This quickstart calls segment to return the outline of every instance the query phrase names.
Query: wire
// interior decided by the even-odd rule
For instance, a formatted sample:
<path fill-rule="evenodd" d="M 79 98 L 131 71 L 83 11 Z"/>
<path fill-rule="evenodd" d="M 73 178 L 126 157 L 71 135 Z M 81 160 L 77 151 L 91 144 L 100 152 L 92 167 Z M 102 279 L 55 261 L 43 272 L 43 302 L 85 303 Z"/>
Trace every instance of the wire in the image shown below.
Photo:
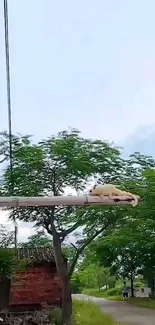
<path fill-rule="evenodd" d="M 4 20 L 5 40 L 5 46 L 6 64 L 6 68 L 7 88 L 7 98 L 8 112 L 8 116 L 9 136 L 9 150 L 10 168 L 11 184 L 10 188 L 11 192 L 10 194 L 13 195 L 14 189 L 14 184 L 13 165 L 13 159 L 12 140 L 12 123 L 11 104 L 11 96 L 10 77 L 10 65 L 9 46 L 9 35 L 8 16 L 8 4 L 7 0 L 4 0 Z M 15 249 L 17 246 L 17 229 L 16 220 L 14 216 L 15 232 Z"/>

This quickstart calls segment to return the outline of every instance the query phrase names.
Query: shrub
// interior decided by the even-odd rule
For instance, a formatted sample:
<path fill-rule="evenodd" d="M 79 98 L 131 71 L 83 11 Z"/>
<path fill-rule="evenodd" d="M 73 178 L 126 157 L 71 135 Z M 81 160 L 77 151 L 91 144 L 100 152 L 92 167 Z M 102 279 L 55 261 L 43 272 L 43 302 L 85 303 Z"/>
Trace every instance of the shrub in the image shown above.
<path fill-rule="evenodd" d="M 144 287 L 144 283 L 140 281 L 138 283 L 138 281 L 134 283 L 134 287 L 136 288 L 141 287 L 139 288 Z"/>
<path fill-rule="evenodd" d="M 100 291 L 96 289 L 86 289 L 82 291 L 83 294 L 92 296 L 97 297 L 106 297 L 105 292 L 107 291 L 103 290 L 100 290 Z"/>
<path fill-rule="evenodd" d="M 16 266 L 16 260 L 14 252 L 10 250 L 3 248 L 5 249 L 0 249 L 0 275 L 4 275 L 9 276 L 13 274 L 11 273 L 13 273 Z"/>
<path fill-rule="evenodd" d="M 79 274 L 78 272 L 74 272 L 72 276 L 71 281 L 72 292 L 75 293 L 81 293 L 82 289 L 81 279 Z"/>
<path fill-rule="evenodd" d="M 107 289 L 109 290 L 105 291 L 105 295 L 108 296 L 114 296 L 121 295 L 122 291 L 122 287 L 118 286 L 114 287 L 116 288 Z"/>
<path fill-rule="evenodd" d="M 0 310 L 5 309 L 3 308 L 8 308 L 9 303 L 9 299 L 11 282 L 11 278 L 14 273 L 18 270 L 23 270 L 26 268 L 27 262 L 25 261 L 19 262 L 15 253 L 15 250 L 13 249 L 4 248 L 0 248 Z"/>
<path fill-rule="evenodd" d="M 82 293 L 87 295 L 99 297 L 117 296 L 120 296 L 122 293 L 122 287 L 118 287 L 120 286 L 113 288 L 112 289 L 104 290 L 100 290 L 100 291 L 96 289 L 86 289 L 82 291 Z"/>
<path fill-rule="evenodd" d="M 54 307 L 51 312 L 50 319 L 52 323 L 52 324 L 57 325 L 61 325 L 62 323 L 62 316 L 61 309 L 57 307 Z"/>

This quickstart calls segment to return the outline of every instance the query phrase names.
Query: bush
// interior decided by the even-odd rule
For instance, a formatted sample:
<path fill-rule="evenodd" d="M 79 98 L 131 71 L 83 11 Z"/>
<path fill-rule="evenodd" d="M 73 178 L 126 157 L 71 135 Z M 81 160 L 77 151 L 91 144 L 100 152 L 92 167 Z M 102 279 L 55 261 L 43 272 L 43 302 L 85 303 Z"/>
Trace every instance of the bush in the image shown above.
<path fill-rule="evenodd" d="M 138 283 L 138 281 L 134 283 L 134 287 L 137 288 L 139 288 L 144 287 L 144 283 L 140 281 Z"/>
<path fill-rule="evenodd" d="M 76 325 L 116 325 L 116 323 L 108 316 L 103 314 L 100 309 L 99 306 L 93 304 L 93 303 L 81 301 L 74 300 L 73 303 L 73 324 Z"/>
<path fill-rule="evenodd" d="M 50 319 L 52 323 L 52 324 L 57 325 L 61 325 L 62 321 L 62 316 L 61 309 L 57 307 L 56 308 L 55 306 L 51 312 Z"/>
<path fill-rule="evenodd" d="M 82 291 L 82 295 L 83 294 L 96 297 L 105 297 L 106 296 L 105 293 L 107 291 L 103 290 L 100 290 L 100 291 L 97 289 L 86 289 Z"/>
<path fill-rule="evenodd" d="M 88 295 L 97 297 L 101 297 L 116 296 L 120 296 L 122 293 L 122 287 L 118 287 L 120 286 L 113 288 L 112 289 L 104 290 L 100 290 L 100 291 L 96 289 L 86 289 L 82 291 L 82 293 Z"/>
<path fill-rule="evenodd" d="M 115 296 L 123 294 L 122 293 L 122 287 L 118 286 L 117 286 L 114 288 L 108 289 L 108 290 L 104 292 L 106 296 Z"/>
<path fill-rule="evenodd" d="M 80 276 L 78 272 L 74 272 L 71 279 L 71 284 L 72 292 L 75 293 L 81 293 L 82 291 L 82 287 L 81 280 Z"/>
<path fill-rule="evenodd" d="M 17 261 L 16 260 L 15 256 L 14 251 L 8 249 L 2 248 L 4 249 L 0 249 L 0 275 L 4 275 L 8 276 L 12 275 L 16 266 Z"/>
<path fill-rule="evenodd" d="M 101 292 L 105 290 L 100 290 L 100 291 L 97 289 L 84 289 L 82 292 L 82 294 L 89 295 L 93 295 L 93 293 L 97 292 Z"/>
<path fill-rule="evenodd" d="M 0 248 L 0 275 L 11 276 L 18 271 L 26 270 L 28 266 L 28 262 L 26 259 L 22 260 L 19 261 L 16 255 L 16 253 L 14 249 L 2 248 Z"/>

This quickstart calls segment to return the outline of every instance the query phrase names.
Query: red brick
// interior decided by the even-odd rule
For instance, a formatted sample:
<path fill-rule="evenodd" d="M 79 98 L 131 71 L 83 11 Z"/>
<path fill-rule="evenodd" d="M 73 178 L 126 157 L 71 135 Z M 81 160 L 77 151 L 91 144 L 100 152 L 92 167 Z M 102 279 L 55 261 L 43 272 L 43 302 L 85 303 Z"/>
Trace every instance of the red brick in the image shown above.
<path fill-rule="evenodd" d="M 56 300 L 59 303 L 61 299 L 61 285 L 60 278 L 56 272 L 56 268 L 49 270 L 49 266 L 43 266 L 31 268 L 25 272 L 18 272 L 13 278 L 11 287 L 10 298 L 10 304 L 16 304 L 25 303 L 47 303 L 51 305 L 55 304 Z"/>

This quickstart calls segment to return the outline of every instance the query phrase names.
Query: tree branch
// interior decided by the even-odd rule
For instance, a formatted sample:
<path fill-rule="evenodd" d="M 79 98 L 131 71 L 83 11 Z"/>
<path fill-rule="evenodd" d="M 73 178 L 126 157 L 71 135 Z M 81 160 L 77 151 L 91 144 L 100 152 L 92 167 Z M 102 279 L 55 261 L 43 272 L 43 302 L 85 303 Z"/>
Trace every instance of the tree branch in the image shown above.
<path fill-rule="evenodd" d="M 77 251 L 75 255 L 69 268 L 68 275 L 69 273 L 69 276 L 70 278 L 73 272 L 78 259 L 80 255 L 87 246 L 102 232 L 104 231 L 105 227 L 101 228 L 100 230 L 96 231 L 94 235 L 93 235 L 85 241 L 85 243 L 78 249 L 77 250 Z"/>
<path fill-rule="evenodd" d="M 46 214 L 48 216 L 48 220 L 45 219 L 44 222 L 44 226 L 47 231 L 50 235 L 54 235 L 53 234 L 52 226 L 54 225 L 54 220 L 55 206 L 53 206 L 51 211 L 49 212 L 48 208 L 45 208 Z M 51 226 L 51 229 L 48 227 Z"/>
<path fill-rule="evenodd" d="M 78 251 L 78 248 L 76 247 L 77 246 L 72 243 L 70 243 L 73 248 L 77 251 Z"/>
<path fill-rule="evenodd" d="M 62 241 L 63 241 L 65 237 L 69 235 L 70 233 L 74 231 L 80 226 L 82 226 L 82 222 L 81 221 L 77 221 L 75 224 L 66 230 L 63 231 L 59 233 L 59 235 L 62 239 Z"/>
<path fill-rule="evenodd" d="M 3 158 L 0 162 L 1 163 L 2 163 L 8 158 L 5 158 L 7 157 Z"/>

